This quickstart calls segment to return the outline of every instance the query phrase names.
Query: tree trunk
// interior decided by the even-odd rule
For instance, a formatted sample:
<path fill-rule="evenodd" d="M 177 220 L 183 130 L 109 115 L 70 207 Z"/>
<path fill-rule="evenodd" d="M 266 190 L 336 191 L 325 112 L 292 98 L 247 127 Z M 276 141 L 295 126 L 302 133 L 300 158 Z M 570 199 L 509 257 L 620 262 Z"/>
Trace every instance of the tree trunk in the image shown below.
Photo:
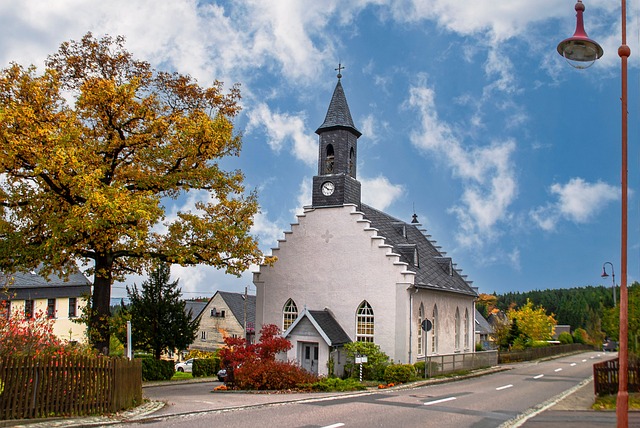
<path fill-rule="evenodd" d="M 89 329 L 91 333 L 90 338 L 94 348 L 104 355 L 109 355 L 110 333 L 109 335 L 110 306 L 113 260 L 111 256 L 101 256 L 95 258 L 95 267 L 91 316 Z"/>

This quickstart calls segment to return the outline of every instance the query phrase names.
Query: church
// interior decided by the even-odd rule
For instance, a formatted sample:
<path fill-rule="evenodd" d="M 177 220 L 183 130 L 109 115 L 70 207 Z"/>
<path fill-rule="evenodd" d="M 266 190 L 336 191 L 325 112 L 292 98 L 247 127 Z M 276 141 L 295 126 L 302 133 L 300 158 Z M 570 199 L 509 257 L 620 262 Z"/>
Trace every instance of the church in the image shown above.
<path fill-rule="evenodd" d="M 316 131 L 319 137 L 318 174 L 313 177 L 312 203 L 302 213 L 273 250 L 277 260 L 273 266 L 262 265 L 252 278 L 256 288 L 256 332 L 265 324 L 276 324 L 293 346 L 286 358 L 296 361 L 308 371 L 321 375 L 341 375 L 346 361 L 345 344 L 354 341 L 373 342 L 396 363 L 414 363 L 432 355 L 474 352 L 474 303 L 478 293 L 449 257 L 436 246 L 419 223 L 416 215 L 407 223 L 361 202 L 361 184 L 357 179 L 357 143 L 361 133 L 354 125 L 339 74 L 338 80 L 324 121 Z"/>

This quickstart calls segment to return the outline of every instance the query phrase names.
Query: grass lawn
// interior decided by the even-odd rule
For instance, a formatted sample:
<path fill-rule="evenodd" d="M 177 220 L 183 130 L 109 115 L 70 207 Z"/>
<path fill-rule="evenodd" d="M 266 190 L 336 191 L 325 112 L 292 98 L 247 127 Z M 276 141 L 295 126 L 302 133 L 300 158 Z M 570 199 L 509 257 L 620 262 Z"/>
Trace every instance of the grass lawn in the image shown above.
<path fill-rule="evenodd" d="M 173 380 L 180 380 L 191 379 L 193 378 L 192 373 L 179 372 L 175 372 L 174 376 L 170 379 Z"/>
<path fill-rule="evenodd" d="M 597 397 L 595 402 L 592 406 L 593 409 L 598 410 L 615 410 L 617 397 L 616 395 L 607 395 L 609 396 Z M 630 410 L 640 410 L 640 393 L 629 393 L 629 402 L 628 406 Z"/>

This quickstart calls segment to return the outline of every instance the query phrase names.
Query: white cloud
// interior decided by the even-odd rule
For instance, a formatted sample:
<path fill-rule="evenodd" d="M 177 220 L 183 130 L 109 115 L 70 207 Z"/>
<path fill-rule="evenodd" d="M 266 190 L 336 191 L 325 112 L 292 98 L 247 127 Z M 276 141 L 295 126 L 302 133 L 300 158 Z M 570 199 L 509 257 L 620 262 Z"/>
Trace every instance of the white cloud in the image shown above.
<path fill-rule="evenodd" d="M 250 133 L 254 128 L 263 128 L 266 132 L 269 138 L 268 143 L 272 150 L 279 152 L 288 142 L 292 143 L 291 149 L 295 157 L 310 166 L 316 164 L 318 154 L 317 144 L 314 138 L 310 137 L 305 128 L 306 117 L 302 114 L 296 115 L 292 115 L 285 113 L 272 112 L 267 104 L 261 103 L 251 110 L 248 115 L 249 121 L 246 132 Z"/>
<path fill-rule="evenodd" d="M 620 196 L 620 189 L 600 181 L 591 184 L 580 178 L 573 178 L 565 184 L 554 183 L 550 188 L 550 192 L 557 197 L 557 201 L 532 210 L 530 214 L 537 225 L 544 230 L 553 231 L 559 221 L 563 219 L 577 223 L 588 223 L 611 202 L 619 200 Z"/>
<path fill-rule="evenodd" d="M 442 157 L 450 167 L 454 175 L 462 180 L 464 189 L 460 203 L 450 209 L 459 218 L 461 229 L 456 235 L 458 242 L 465 246 L 477 245 L 481 243 L 483 238 L 490 238 L 494 236 L 497 224 L 509 219 L 508 208 L 517 195 L 517 185 L 512 157 L 516 147 L 513 140 L 493 141 L 488 146 L 464 147 L 451 125 L 439 119 L 436 109 L 435 92 L 425 85 L 412 87 L 408 104 L 419 111 L 420 127 L 411 134 L 411 142 L 419 149 Z"/>
<path fill-rule="evenodd" d="M 362 186 L 362 202 L 363 202 L 376 208 L 383 211 L 402 195 L 404 189 L 402 185 L 393 184 L 385 177 L 381 175 L 374 178 L 360 178 Z"/>

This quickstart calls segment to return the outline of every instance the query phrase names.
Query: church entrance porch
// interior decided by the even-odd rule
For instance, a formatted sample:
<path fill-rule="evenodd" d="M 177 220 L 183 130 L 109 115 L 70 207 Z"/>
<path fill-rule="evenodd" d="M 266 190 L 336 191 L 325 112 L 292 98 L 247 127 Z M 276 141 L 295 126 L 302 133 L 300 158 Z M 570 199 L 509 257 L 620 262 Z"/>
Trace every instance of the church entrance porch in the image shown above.
<path fill-rule="evenodd" d="M 318 366 L 319 348 L 317 342 L 299 342 L 299 349 L 298 353 L 302 368 L 311 373 L 317 375 L 318 373 Z"/>

